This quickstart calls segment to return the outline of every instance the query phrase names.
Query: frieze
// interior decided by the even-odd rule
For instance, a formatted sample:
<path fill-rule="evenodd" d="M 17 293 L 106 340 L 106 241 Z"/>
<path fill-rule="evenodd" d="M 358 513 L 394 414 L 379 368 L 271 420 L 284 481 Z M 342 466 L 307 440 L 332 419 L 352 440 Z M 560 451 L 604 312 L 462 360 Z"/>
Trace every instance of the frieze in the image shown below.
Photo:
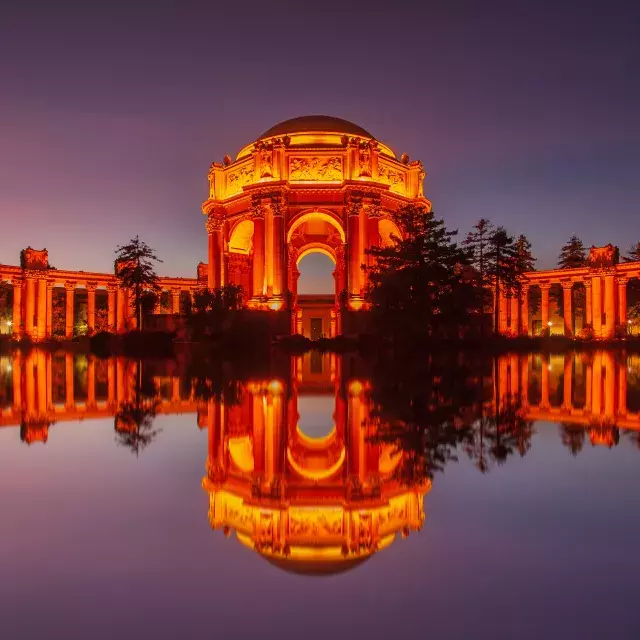
<path fill-rule="evenodd" d="M 297 511 L 292 509 L 289 515 L 289 531 L 291 536 L 312 536 L 329 535 L 338 536 L 343 534 L 343 514 L 341 509 L 337 509 L 332 511 L 313 509 L 303 510 Z"/>
<path fill-rule="evenodd" d="M 228 174 L 227 179 L 227 195 L 232 195 L 241 191 L 243 186 L 250 184 L 254 181 L 254 168 L 252 164 L 247 164 L 239 169 Z"/>
<path fill-rule="evenodd" d="M 319 157 L 292 157 L 289 161 L 289 181 L 333 181 L 342 180 L 343 175 L 342 166 L 342 158 L 339 156 L 334 156 L 326 157 L 323 156 Z"/>
<path fill-rule="evenodd" d="M 378 177 L 379 181 L 385 184 L 389 184 L 392 191 L 404 193 L 405 189 L 405 176 L 403 172 L 392 168 L 389 166 L 381 163 L 378 168 Z"/>

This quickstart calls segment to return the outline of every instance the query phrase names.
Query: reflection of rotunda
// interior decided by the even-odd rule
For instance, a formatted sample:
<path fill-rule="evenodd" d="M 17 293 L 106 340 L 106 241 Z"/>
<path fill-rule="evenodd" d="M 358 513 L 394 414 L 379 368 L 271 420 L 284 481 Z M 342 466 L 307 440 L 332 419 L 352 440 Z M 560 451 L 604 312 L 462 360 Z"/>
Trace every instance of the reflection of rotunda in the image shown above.
<path fill-rule="evenodd" d="M 363 384 L 356 380 L 343 383 L 339 356 L 326 356 L 323 374 L 304 375 L 308 359 L 298 358 L 289 384 L 276 380 L 248 383 L 238 405 L 227 408 L 211 400 L 208 413 L 209 453 L 204 488 L 210 495 L 209 520 L 213 529 L 222 528 L 228 535 L 233 531 L 240 542 L 278 566 L 289 571 L 319 574 L 333 573 L 350 569 L 391 544 L 398 533 L 405 535 L 420 528 L 424 519 L 423 498 L 430 488 L 429 482 L 417 487 L 405 487 L 393 477 L 403 455 L 391 447 L 371 443 L 367 437 L 367 412 Z M 309 436 L 299 427 L 298 396 L 307 393 L 320 394 L 323 389 L 335 399 L 332 430 L 320 437 Z"/>
<path fill-rule="evenodd" d="M 228 155 L 223 163 L 212 163 L 209 173 L 209 197 L 202 206 L 207 217 L 209 245 L 208 286 L 214 288 L 230 282 L 242 285 L 252 306 L 279 309 L 288 301 L 296 310 L 294 330 L 307 333 L 308 329 L 298 298 L 298 264 L 309 253 L 324 253 L 334 263 L 335 295 L 329 301 L 331 310 L 322 333 L 334 334 L 341 328 L 337 295 L 346 290 L 351 308 L 361 308 L 366 280 L 362 265 L 367 263 L 366 248 L 386 242 L 398 231 L 389 215 L 403 205 L 412 202 L 431 207 L 423 194 L 424 172 L 420 161 L 410 161 L 406 155 L 399 160 L 392 150 L 361 127 L 345 120 L 326 116 L 307 116 L 284 121 L 268 130 L 256 141 L 243 148 L 233 161 Z"/>

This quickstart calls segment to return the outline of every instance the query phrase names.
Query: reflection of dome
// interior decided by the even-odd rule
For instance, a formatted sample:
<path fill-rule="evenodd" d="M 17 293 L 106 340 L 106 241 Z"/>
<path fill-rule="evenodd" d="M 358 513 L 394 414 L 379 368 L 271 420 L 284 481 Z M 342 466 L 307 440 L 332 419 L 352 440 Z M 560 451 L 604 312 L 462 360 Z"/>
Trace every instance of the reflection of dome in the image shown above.
<path fill-rule="evenodd" d="M 259 139 L 269 138 L 275 136 L 282 136 L 294 133 L 341 133 L 354 135 L 369 138 L 374 138 L 371 134 L 361 127 L 353 123 L 343 119 L 329 116 L 319 115 L 310 115 L 290 119 L 279 123 L 269 129 L 262 134 Z"/>
<path fill-rule="evenodd" d="M 311 561 L 294 561 L 279 557 L 262 556 L 272 565 L 286 572 L 300 575 L 319 576 L 326 576 L 340 574 L 356 568 L 362 564 L 371 557 L 371 555 L 353 558 L 348 558 L 320 563 Z"/>

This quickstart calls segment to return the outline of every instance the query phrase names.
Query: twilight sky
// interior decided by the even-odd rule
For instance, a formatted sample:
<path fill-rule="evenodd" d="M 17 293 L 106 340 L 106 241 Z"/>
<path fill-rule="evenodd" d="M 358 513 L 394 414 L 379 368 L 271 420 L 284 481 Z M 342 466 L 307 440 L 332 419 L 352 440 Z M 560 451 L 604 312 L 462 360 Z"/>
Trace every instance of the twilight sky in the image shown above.
<path fill-rule="evenodd" d="M 48 248 L 52 265 L 67 269 L 111 270 L 114 247 L 137 233 L 159 252 L 161 274 L 194 277 L 197 261 L 206 259 L 206 239 L 200 206 L 207 193 L 206 173 L 210 162 L 235 153 L 276 122 L 300 115 L 321 113 L 353 120 L 398 152 L 422 160 L 428 173 L 426 191 L 438 215 L 463 235 L 480 216 L 531 238 L 540 269 L 554 266 L 560 246 L 574 232 L 588 245 L 612 242 L 624 250 L 640 236 L 640 3 L 631 1 L 463 1 L 407 3 L 349 2 L 206 2 L 176 1 L 88 3 L 4 0 L 0 26 L 0 263 L 17 264 L 21 247 Z M 331 269 L 310 255 L 302 273 L 327 283 Z"/>

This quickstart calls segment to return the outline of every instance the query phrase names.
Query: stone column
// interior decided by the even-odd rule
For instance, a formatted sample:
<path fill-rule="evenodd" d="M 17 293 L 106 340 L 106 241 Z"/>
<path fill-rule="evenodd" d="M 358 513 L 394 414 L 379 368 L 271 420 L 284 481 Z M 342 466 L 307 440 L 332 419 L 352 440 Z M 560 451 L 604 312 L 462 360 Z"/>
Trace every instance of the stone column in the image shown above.
<path fill-rule="evenodd" d="M 87 296 L 87 319 L 88 331 L 92 334 L 95 330 L 95 313 L 96 309 L 95 305 L 95 301 L 97 284 L 94 282 L 89 282 L 86 284 Z"/>
<path fill-rule="evenodd" d="M 75 298 L 74 298 L 76 283 L 74 282 L 66 282 L 64 285 L 66 292 L 65 327 L 65 337 L 68 339 L 73 338 L 74 332 L 74 304 Z"/>
<path fill-rule="evenodd" d="M 379 225 L 380 215 L 374 208 L 370 208 L 367 220 L 366 243 L 366 248 L 369 249 L 380 245 L 380 241 Z M 374 266 L 375 258 L 369 254 L 366 258 L 366 262 L 369 267 Z"/>
<path fill-rule="evenodd" d="M 361 206 L 351 206 L 348 212 L 348 244 L 349 260 L 348 287 L 351 298 L 360 299 L 361 283 L 361 261 L 359 252 L 360 242 L 360 218 L 359 214 Z"/>
<path fill-rule="evenodd" d="M 25 312 L 25 319 L 24 323 L 26 335 L 33 339 L 36 338 L 34 324 L 35 307 L 36 287 L 36 282 L 33 276 L 28 275 L 26 279 L 26 289 Z"/>
<path fill-rule="evenodd" d="M 74 357 L 72 353 L 65 353 L 65 407 L 68 411 L 73 409 L 75 404 L 74 379 Z"/>
<path fill-rule="evenodd" d="M 586 307 L 585 312 L 585 323 L 593 327 L 592 295 L 592 284 L 590 279 L 587 279 L 582 282 L 585 288 Z"/>
<path fill-rule="evenodd" d="M 46 307 L 47 305 L 46 318 L 46 333 L 47 337 L 51 337 L 53 333 L 53 291 L 55 283 L 53 280 L 47 280 L 47 290 L 46 294 L 47 298 Z"/>
<path fill-rule="evenodd" d="M 599 338 L 602 337 L 602 301 L 601 278 L 599 274 L 592 276 L 591 280 L 592 284 L 592 325 L 595 337 Z"/>
<path fill-rule="evenodd" d="M 181 293 L 179 288 L 174 288 L 171 290 L 172 300 L 172 313 L 175 315 L 180 313 L 180 293 Z"/>
<path fill-rule="evenodd" d="M 529 406 L 529 355 L 522 355 L 520 362 L 520 395 L 522 408 L 525 408 Z"/>
<path fill-rule="evenodd" d="M 43 340 L 48 337 L 47 330 L 47 281 L 43 276 L 38 279 L 37 291 L 37 336 L 39 340 Z"/>
<path fill-rule="evenodd" d="M 627 287 L 628 277 L 618 276 L 617 280 L 618 288 L 618 323 L 622 325 L 627 325 Z"/>
<path fill-rule="evenodd" d="M 23 332 L 22 325 L 23 325 L 22 310 L 22 295 L 24 284 L 24 280 L 20 278 L 15 278 L 13 281 L 13 302 L 12 325 L 12 333 L 22 336 Z"/>
<path fill-rule="evenodd" d="M 87 400 L 86 404 L 88 408 L 94 408 L 96 404 L 95 389 L 95 361 L 93 356 L 89 356 L 87 368 Z"/>
<path fill-rule="evenodd" d="M 220 288 L 222 285 L 222 270 L 223 244 L 222 231 L 224 223 L 223 219 L 217 217 L 210 213 L 206 222 L 206 227 L 208 234 L 208 285 L 209 289 Z"/>
<path fill-rule="evenodd" d="M 521 335 L 529 336 L 529 286 L 525 284 L 522 288 L 520 302 L 520 324 L 519 331 Z"/>
<path fill-rule="evenodd" d="M 519 308 L 520 306 L 518 296 L 514 293 L 510 299 L 510 323 L 509 327 L 511 336 L 516 336 L 520 333 L 519 312 Z"/>
<path fill-rule="evenodd" d="M 541 297 L 541 314 L 542 330 L 543 332 L 549 329 L 549 295 L 550 283 L 540 283 Z"/>
<path fill-rule="evenodd" d="M 618 407 L 617 411 L 620 416 L 626 417 L 627 411 L 627 367 L 626 358 L 623 359 L 618 368 Z"/>
<path fill-rule="evenodd" d="M 604 385 L 604 410 L 606 422 L 613 422 L 615 418 L 616 385 L 614 359 L 612 353 L 608 351 L 604 351 L 603 356 L 604 372 L 605 376 Z"/>
<path fill-rule="evenodd" d="M 616 315 L 615 294 L 615 276 L 612 272 L 606 274 L 604 278 L 604 300 L 605 322 L 605 327 L 603 333 L 603 338 L 613 338 L 615 334 Z"/>
<path fill-rule="evenodd" d="M 265 228 L 264 211 L 260 206 L 254 210 L 253 219 L 254 224 L 253 247 L 253 264 L 252 271 L 253 289 L 252 296 L 256 301 L 264 295 L 265 245 Z"/>
<path fill-rule="evenodd" d="M 108 385 L 107 390 L 108 406 L 111 408 L 115 408 L 117 403 L 116 400 L 116 363 L 113 357 L 109 357 L 107 365 L 107 377 Z"/>
<path fill-rule="evenodd" d="M 596 419 L 600 418 L 602 411 L 602 352 L 598 351 L 594 355 L 593 360 L 591 382 L 591 406 L 592 414 Z"/>
<path fill-rule="evenodd" d="M 540 404 L 541 408 L 549 408 L 550 404 L 549 397 L 549 356 L 543 354 L 542 359 L 541 382 L 541 402 Z"/>
<path fill-rule="evenodd" d="M 118 289 L 116 284 L 107 284 L 108 304 L 108 317 L 107 321 L 108 327 L 108 331 L 114 332 L 116 328 L 116 294 Z"/>
<path fill-rule="evenodd" d="M 118 288 L 117 293 L 117 306 L 116 329 L 119 333 L 120 332 L 124 331 L 126 326 L 127 300 L 127 294 L 126 289 Z"/>
<path fill-rule="evenodd" d="M 573 336 L 573 320 L 572 297 L 572 289 L 573 283 L 570 281 L 563 281 L 561 284 L 563 291 L 563 302 L 564 312 L 563 316 L 564 322 L 564 335 L 568 337 Z"/>
<path fill-rule="evenodd" d="M 284 213 L 281 205 L 273 205 L 273 296 L 281 300 L 284 288 L 284 245 Z"/>

